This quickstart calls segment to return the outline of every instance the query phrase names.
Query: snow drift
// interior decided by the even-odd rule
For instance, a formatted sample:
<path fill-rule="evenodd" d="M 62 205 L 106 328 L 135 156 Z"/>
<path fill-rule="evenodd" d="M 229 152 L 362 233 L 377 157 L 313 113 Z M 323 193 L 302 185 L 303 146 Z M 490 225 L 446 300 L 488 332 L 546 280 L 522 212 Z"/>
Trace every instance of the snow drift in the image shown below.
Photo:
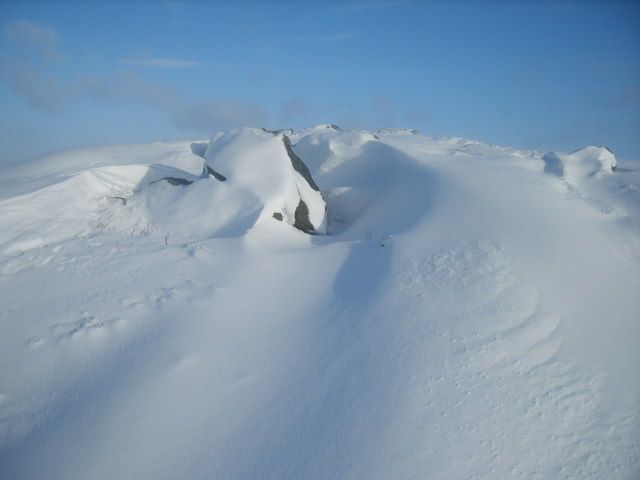
<path fill-rule="evenodd" d="M 409 130 L 351 131 L 325 125 L 298 131 L 232 130 L 203 140 L 103 147 L 60 153 L 0 171 L 0 479 L 258 478 L 449 479 L 633 479 L 640 473 L 640 347 L 640 170 L 635 162 L 617 162 L 608 150 L 592 147 L 570 154 L 546 154 L 456 137 L 432 138 Z"/>
<path fill-rule="evenodd" d="M 617 161 L 613 153 L 607 147 L 597 147 L 591 146 L 579 150 L 569 154 L 550 152 L 544 155 L 543 159 L 545 163 L 545 171 L 552 174 L 565 178 L 569 181 L 575 182 L 585 178 L 594 176 L 603 173 L 610 173 L 615 171 L 617 166 Z"/>
<path fill-rule="evenodd" d="M 74 237 L 90 235 L 94 230 L 118 231 L 132 235 L 154 231 L 168 238 L 191 241 L 214 236 L 233 236 L 242 234 L 257 224 L 277 218 L 306 233 L 326 234 L 326 206 L 317 186 L 303 161 L 293 152 L 289 139 L 284 135 L 246 128 L 214 136 L 205 151 L 196 149 L 206 160 L 202 177 L 176 167 L 159 164 L 138 164 L 98 167 L 73 175 L 58 183 L 0 202 L 0 249 L 9 254 L 21 252 Z M 228 178 L 215 170 L 226 172 Z"/>

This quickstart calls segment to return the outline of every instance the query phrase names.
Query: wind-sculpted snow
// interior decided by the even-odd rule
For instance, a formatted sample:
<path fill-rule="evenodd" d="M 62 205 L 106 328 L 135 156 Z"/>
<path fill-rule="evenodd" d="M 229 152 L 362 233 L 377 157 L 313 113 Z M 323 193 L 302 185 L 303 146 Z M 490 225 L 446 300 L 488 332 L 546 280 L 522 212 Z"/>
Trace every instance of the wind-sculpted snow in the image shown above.
<path fill-rule="evenodd" d="M 160 164 L 135 164 L 92 168 L 30 193 L 0 202 L 0 228 L 0 248 L 7 253 L 17 253 L 78 236 L 88 236 L 96 231 L 113 230 L 134 235 L 155 233 L 173 241 L 192 241 L 214 236 L 234 236 L 243 234 L 266 216 L 278 212 L 293 226 L 307 233 L 326 233 L 325 204 L 303 161 L 292 152 L 288 138 L 252 129 L 245 129 L 214 138 L 220 142 L 203 154 L 202 144 L 190 143 L 190 149 L 206 156 L 213 164 L 233 178 L 226 185 L 215 181 L 226 182 L 227 178 L 205 163 L 202 176 L 196 176 L 184 170 Z"/>
<path fill-rule="evenodd" d="M 238 191 L 246 191 L 248 195 L 255 196 L 261 212 L 257 222 L 273 217 L 273 213 L 279 213 L 288 223 L 305 232 L 324 234 L 326 229 L 325 203 L 308 169 L 301 159 L 292 151 L 289 138 L 285 134 L 256 129 L 246 128 L 232 131 L 213 139 L 205 154 L 207 166 L 229 180 L 229 188 Z"/>
<path fill-rule="evenodd" d="M 324 125 L 298 132 L 243 129 L 212 135 L 211 140 L 88 149 L 44 158 L 0 173 L 0 479 L 259 478 L 448 479 L 633 479 L 640 473 L 640 377 L 636 368 L 640 363 L 640 174 L 634 162 L 617 161 L 605 150 L 592 147 L 567 155 L 547 155 L 458 138 L 430 138 L 408 130 L 347 131 Z"/>
<path fill-rule="evenodd" d="M 543 157 L 545 173 L 558 178 L 564 185 L 569 192 L 579 198 L 600 213 L 608 215 L 621 220 L 628 221 L 631 217 L 635 218 L 640 211 L 640 190 L 634 182 L 635 170 L 624 168 L 619 169 L 616 157 L 608 148 L 590 146 L 568 154 L 552 152 L 547 153 Z"/>
<path fill-rule="evenodd" d="M 134 195 L 142 186 L 150 186 L 167 179 L 169 184 L 192 183 L 197 177 L 176 168 L 159 165 L 124 165 L 91 169 L 49 186 L 31 193 L 0 201 L 0 249 L 7 253 L 19 253 L 46 245 L 81 236 L 89 236 L 97 229 L 118 227 L 125 230 L 141 226 L 141 222 L 149 222 L 147 211 L 136 211 L 132 216 L 120 215 L 120 223 L 106 223 L 106 214 L 115 209 L 126 209 L 127 199 Z M 128 211 L 133 207 L 130 202 Z"/>
<path fill-rule="evenodd" d="M 545 171 L 558 176 L 567 178 L 571 183 L 587 177 L 591 177 L 603 173 L 610 173 L 615 171 L 617 166 L 617 160 L 611 151 L 605 147 L 588 147 L 569 154 L 561 154 L 553 152 L 548 153 L 542 158 L 545 162 Z"/>

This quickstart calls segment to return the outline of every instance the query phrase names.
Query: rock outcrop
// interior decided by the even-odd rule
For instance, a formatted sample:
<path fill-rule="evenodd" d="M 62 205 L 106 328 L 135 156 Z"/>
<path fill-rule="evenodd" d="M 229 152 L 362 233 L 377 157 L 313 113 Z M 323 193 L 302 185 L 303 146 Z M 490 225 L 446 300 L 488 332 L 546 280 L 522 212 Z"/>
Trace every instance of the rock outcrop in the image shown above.
<path fill-rule="evenodd" d="M 230 131 L 212 140 L 205 154 L 205 172 L 226 183 L 230 188 L 244 191 L 246 195 L 256 199 L 261 205 L 261 212 L 256 223 L 268 218 L 283 221 L 308 234 L 326 234 L 326 206 L 318 187 L 302 159 L 294 152 L 288 137 L 284 132 L 274 132 L 262 129 L 243 128 Z"/>

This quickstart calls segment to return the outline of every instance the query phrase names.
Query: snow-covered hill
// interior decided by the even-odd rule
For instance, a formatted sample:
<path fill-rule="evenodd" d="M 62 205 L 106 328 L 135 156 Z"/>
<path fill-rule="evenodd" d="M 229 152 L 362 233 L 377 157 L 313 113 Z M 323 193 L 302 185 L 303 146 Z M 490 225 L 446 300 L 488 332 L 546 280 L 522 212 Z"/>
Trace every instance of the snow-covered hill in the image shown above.
<path fill-rule="evenodd" d="M 234 130 L 204 141 L 112 146 L 61 153 L 0 170 L 0 479 L 336 478 L 370 479 L 637 478 L 640 469 L 640 172 L 635 164 L 619 162 L 606 148 L 589 147 L 569 154 L 525 151 L 458 138 L 429 138 L 411 130 L 343 131 L 331 124 L 300 131 Z"/>

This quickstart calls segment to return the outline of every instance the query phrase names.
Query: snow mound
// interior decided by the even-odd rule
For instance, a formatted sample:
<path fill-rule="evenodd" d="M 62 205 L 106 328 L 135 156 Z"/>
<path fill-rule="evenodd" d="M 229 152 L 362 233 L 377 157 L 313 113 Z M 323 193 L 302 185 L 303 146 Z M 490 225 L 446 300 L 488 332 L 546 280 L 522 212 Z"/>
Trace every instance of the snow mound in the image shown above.
<path fill-rule="evenodd" d="M 568 154 L 550 152 L 544 155 L 543 159 L 545 163 L 545 172 L 567 179 L 570 182 L 596 176 L 602 173 L 609 173 L 615 171 L 617 167 L 617 161 L 613 153 L 607 147 L 600 147 L 590 146 Z"/>
<path fill-rule="evenodd" d="M 327 126 L 320 126 L 303 130 L 292 136 L 293 148 L 303 157 L 313 176 L 323 175 L 356 157 L 362 154 L 364 146 L 369 142 L 376 141 L 377 137 L 373 133 L 362 131 L 345 131 Z"/>
<path fill-rule="evenodd" d="M 205 154 L 206 167 L 212 172 L 224 177 L 229 188 L 238 196 L 249 196 L 259 203 L 260 212 L 256 224 L 267 218 L 280 219 L 306 233 L 319 234 L 326 234 L 326 205 L 308 169 L 302 160 L 293 152 L 289 138 L 281 132 L 274 132 L 252 128 L 243 128 L 230 131 L 212 141 Z"/>
<path fill-rule="evenodd" d="M 45 186 L 29 193 L 0 201 L 0 251 L 8 255 L 14 255 L 69 239 L 89 236 L 103 232 L 121 232 L 131 236 L 156 234 L 175 241 L 196 241 L 214 236 L 229 237 L 241 235 L 265 218 L 271 221 L 282 220 L 306 233 L 326 234 L 325 203 L 304 162 L 293 152 L 289 139 L 283 134 L 254 129 L 243 129 L 214 135 L 209 144 L 197 143 L 185 144 L 194 157 L 206 158 L 203 175 L 199 176 L 182 169 L 158 164 L 144 164 L 114 165 L 87 169 L 78 173 L 74 171 L 45 175 L 43 181 Z M 47 165 L 39 165 L 48 174 Z"/>
<path fill-rule="evenodd" d="M 140 219 L 135 220 L 129 215 L 129 221 L 111 222 L 113 215 L 104 215 L 114 207 L 124 207 L 131 196 L 144 185 L 153 185 L 165 180 L 168 185 L 191 184 L 197 177 L 176 168 L 160 165 L 139 165 L 133 164 L 92 169 L 31 193 L 11 198 L 0 202 L 0 250 L 7 254 L 15 254 L 67 239 L 89 235 L 96 230 L 110 230 L 114 228 L 119 231 L 130 231 Z"/>
<path fill-rule="evenodd" d="M 30 193 L 53 185 L 87 171 L 105 167 L 140 165 L 162 165 L 175 168 L 196 175 L 202 171 L 203 159 L 190 148 L 192 141 L 180 141 L 170 142 L 158 141 L 153 143 L 99 146 L 55 153 L 16 164 L 3 169 L 0 178 L 0 201 Z"/>

